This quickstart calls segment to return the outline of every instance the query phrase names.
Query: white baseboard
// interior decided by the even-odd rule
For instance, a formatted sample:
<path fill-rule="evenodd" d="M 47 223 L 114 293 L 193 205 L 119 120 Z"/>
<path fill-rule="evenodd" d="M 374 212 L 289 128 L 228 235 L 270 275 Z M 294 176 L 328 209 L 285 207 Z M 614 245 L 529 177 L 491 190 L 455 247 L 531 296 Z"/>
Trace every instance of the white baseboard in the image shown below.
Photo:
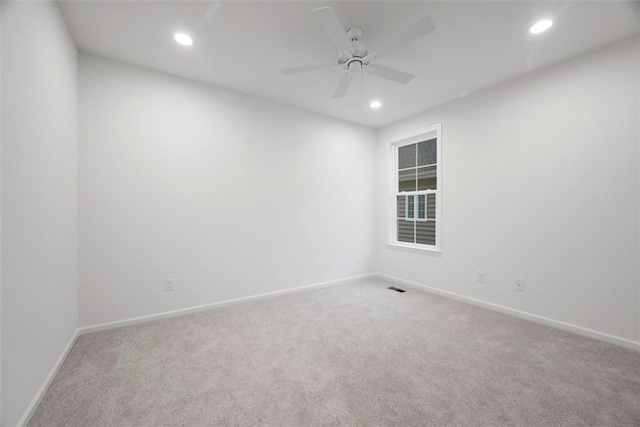
<path fill-rule="evenodd" d="M 375 274 L 371 273 L 363 275 L 308 285 L 295 288 L 256 295 L 197 306 L 154 314 L 94 325 L 79 328 L 79 335 L 116 328 L 141 323 L 188 314 L 241 303 L 275 297 L 299 292 L 315 288 L 328 287 L 352 282 L 361 279 L 375 276 Z"/>
<path fill-rule="evenodd" d="M 79 330 L 76 330 L 65 347 L 49 373 L 21 418 L 15 427 L 26 427 L 46 393 L 52 382 L 65 360 L 79 335 Z"/>
<path fill-rule="evenodd" d="M 432 293 L 491 310 L 499 312 L 530 321 L 570 332 L 596 340 L 605 342 L 640 352 L 640 342 L 635 341 L 590 329 L 564 322 L 529 313 L 473 298 L 429 286 L 380 273 L 376 273 L 371 276 L 373 276 L 398 284 Z"/>

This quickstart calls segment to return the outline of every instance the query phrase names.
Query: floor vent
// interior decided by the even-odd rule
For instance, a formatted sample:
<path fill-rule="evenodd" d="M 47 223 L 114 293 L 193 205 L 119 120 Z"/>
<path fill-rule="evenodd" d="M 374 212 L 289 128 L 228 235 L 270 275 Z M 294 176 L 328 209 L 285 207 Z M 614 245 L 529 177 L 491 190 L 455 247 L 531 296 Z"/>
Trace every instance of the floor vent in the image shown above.
<path fill-rule="evenodd" d="M 407 291 L 405 290 L 400 288 L 394 287 L 389 287 L 388 289 L 398 292 L 403 293 Z"/>

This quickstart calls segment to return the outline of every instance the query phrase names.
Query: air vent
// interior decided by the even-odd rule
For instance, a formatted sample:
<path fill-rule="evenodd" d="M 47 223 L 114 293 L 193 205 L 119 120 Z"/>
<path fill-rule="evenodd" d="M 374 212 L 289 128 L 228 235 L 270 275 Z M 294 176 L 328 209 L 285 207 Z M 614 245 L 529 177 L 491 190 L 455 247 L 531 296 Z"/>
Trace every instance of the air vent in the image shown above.
<path fill-rule="evenodd" d="M 405 290 L 400 288 L 394 287 L 389 287 L 388 289 L 398 292 L 403 293 L 407 291 Z"/>

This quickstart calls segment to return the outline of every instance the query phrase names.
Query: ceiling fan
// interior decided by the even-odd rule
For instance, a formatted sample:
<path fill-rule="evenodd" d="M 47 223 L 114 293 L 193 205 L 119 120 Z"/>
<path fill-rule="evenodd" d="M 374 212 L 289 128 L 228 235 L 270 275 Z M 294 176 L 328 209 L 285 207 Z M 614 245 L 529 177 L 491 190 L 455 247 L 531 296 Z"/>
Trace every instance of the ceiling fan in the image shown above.
<path fill-rule="evenodd" d="M 333 98 L 339 98 L 344 96 L 351 82 L 355 76 L 365 71 L 372 75 L 402 84 L 406 84 L 413 79 L 414 75 L 392 68 L 378 64 L 372 63 L 372 61 L 409 42 L 430 33 L 436 28 L 434 23 L 430 17 L 426 17 L 385 39 L 368 47 L 360 39 L 363 33 L 362 29 L 358 27 L 352 27 L 345 31 L 338 18 L 330 7 L 322 7 L 313 10 L 313 14 L 339 52 L 337 64 L 304 66 L 282 69 L 281 73 L 286 75 L 336 67 L 345 69 L 346 72 L 340 80 L 333 94 Z"/>

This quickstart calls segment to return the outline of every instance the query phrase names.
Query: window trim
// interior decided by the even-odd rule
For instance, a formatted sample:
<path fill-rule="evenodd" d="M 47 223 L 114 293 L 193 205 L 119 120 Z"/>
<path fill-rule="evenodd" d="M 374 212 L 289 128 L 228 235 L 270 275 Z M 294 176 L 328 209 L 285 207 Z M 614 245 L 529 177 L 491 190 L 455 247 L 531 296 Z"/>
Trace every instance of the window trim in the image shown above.
<path fill-rule="evenodd" d="M 390 182 L 390 192 L 388 206 L 388 238 L 386 247 L 392 249 L 411 250 L 412 252 L 441 254 L 442 250 L 442 155 L 441 124 L 435 124 L 418 132 L 412 136 L 394 141 L 389 144 L 390 158 L 389 172 Z M 427 140 L 436 138 L 436 150 L 437 162 L 436 164 L 437 190 L 422 190 L 415 192 L 411 192 L 412 195 L 421 194 L 431 194 L 435 193 L 436 197 L 435 221 L 436 225 L 436 245 L 428 245 L 415 243 L 401 242 L 397 240 L 397 196 L 403 194 L 398 189 L 398 148 L 404 146 L 414 144 Z M 414 202 L 414 208 L 417 214 L 417 198 Z"/>

